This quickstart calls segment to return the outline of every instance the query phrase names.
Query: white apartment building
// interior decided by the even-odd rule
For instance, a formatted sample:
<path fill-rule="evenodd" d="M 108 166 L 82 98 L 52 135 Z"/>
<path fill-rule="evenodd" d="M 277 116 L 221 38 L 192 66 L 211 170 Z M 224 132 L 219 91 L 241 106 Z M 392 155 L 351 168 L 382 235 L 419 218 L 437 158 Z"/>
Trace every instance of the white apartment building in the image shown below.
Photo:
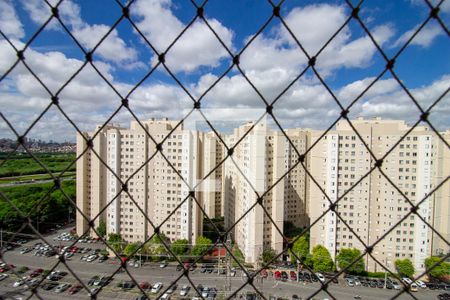
<path fill-rule="evenodd" d="M 108 165 L 109 169 L 100 162 L 90 150 L 77 162 L 77 204 L 87 217 L 93 218 L 107 205 L 100 217 L 95 222 L 97 227 L 100 218 L 106 222 L 107 233 L 119 233 L 127 242 L 143 241 L 154 233 L 151 223 L 172 240 L 179 239 L 187 239 L 192 243 L 201 232 L 202 220 L 198 205 L 189 195 L 190 189 L 195 183 L 200 171 L 199 132 L 184 130 L 182 124 L 173 130 L 179 122 L 154 119 L 142 122 L 145 130 L 134 120 L 129 129 L 109 125 L 101 130 L 93 142 L 94 148 Z M 82 220 L 81 214 L 77 214 L 77 234 L 83 234 L 88 228 L 88 224 Z M 81 154 L 87 145 L 82 136 L 77 136 L 77 154 Z M 158 144 L 164 140 L 162 146 L 162 154 L 156 151 L 156 144 L 148 137 L 146 130 Z M 119 193 L 122 187 L 120 181 L 126 182 L 129 194 L 123 191 Z M 94 132 L 85 133 L 86 138 L 93 136 Z M 198 202 L 202 205 L 200 194 L 196 196 Z"/>
<path fill-rule="evenodd" d="M 402 121 L 360 118 L 352 121 L 362 140 L 345 120 L 338 122 L 335 129 L 323 136 L 323 131 L 304 129 L 289 129 L 285 131 L 291 142 L 280 132 L 269 129 L 265 122 L 250 122 L 234 129 L 233 133 L 221 137 L 233 152 L 228 158 L 223 144 L 215 134 L 186 130 L 181 125 L 172 132 L 178 123 L 167 119 L 142 121 L 144 127 L 158 143 L 167 137 L 162 145 L 163 153 L 175 169 L 171 167 L 161 153 L 155 153 L 156 145 L 137 122 L 132 122 L 129 129 L 108 125 L 98 132 L 93 141 L 93 148 L 108 165 L 109 170 L 90 149 L 77 162 L 77 205 L 89 219 L 101 213 L 94 223 L 97 227 L 100 219 L 106 221 L 108 233 L 119 233 L 128 241 L 143 241 L 154 232 L 148 219 L 172 240 L 185 238 L 192 242 L 202 233 L 203 214 L 194 200 L 188 197 L 190 188 L 205 178 L 193 193 L 209 218 L 224 217 L 225 229 L 232 228 L 231 235 L 249 263 L 257 263 L 264 249 L 272 248 L 278 253 L 283 250 L 283 239 L 276 227 L 282 231 L 286 221 L 299 228 L 314 223 L 309 234 L 311 250 L 317 244 L 325 245 L 334 259 L 341 248 L 357 248 L 364 250 L 364 245 L 371 245 L 383 237 L 371 253 L 381 262 L 392 269 L 396 259 L 410 258 L 418 272 L 424 270 L 424 259 L 432 254 L 448 253 L 450 249 L 446 243 L 414 214 L 404 218 L 411 208 L 404 195 L 415 205 L 424 199 L 417 212 L 448 241 L 450 237 L 450 151 L 447 146 L 450 139 L 450 130 L 442 133 L 445 143 L 426 127 L 417 126 L 397 146 L 396 144 L 411 128 Z M 364 260 L 368 271 L 382 271 L 382 267 L 367 255 Z M 89 229 L 88 224 L 77 212 L 77 233 L 82 234 Z M 396 146 L 382 162 L 381 172 L 377 169 L 371 171 L 376 162 L 367 148 L 380 160 L 395 144 Z M 86 140 L 77 135 L 77 156 L 87 148 Z M 121 188 L 119 178 L 124 182 L 128 180 L 127 188 L 133 200 L 124 192 L 117 195 Z M 338 202 L 335 211 L 322 215 L 331 204 Z M 258 196 L 264 194 L 263 203 L 267 214 L 257 202 Z M 441 188 L 428 197 L 431 190 L 442 182 Z M 92 138 L 96 131 L 83 134 L 88 138 Z M 304 153 L 302 164 L 293 167 Z M 225 162 L 214 170 L 226 158 Z"/>
<path fill-rule="evenodd" d="M 310 217 L 312 223 L 319 218 L 319 222 L 311 230 L 311 247 L 320 244 L 326 246 L 334 258 L 341 248 L 355 247 L 364 250 L 363 243 L 370 245 L 386 235 L 376 246 L 372 254 L 386 266 L 393 268 L 395 259 L 409 258 L 419 272 L 424 270 L 424 259 L 431 254 L 431 230 L 415 214 L 403 219 L 412 207 L 402 195 L 389 181 L 395 184 L 406 197 L 414 204 L 426 198 L 417 211 L 430 225 L 433 220 L 433 202 L 430 197 L 426 197 L 433 185 L 433 142 L 436 137 L 425 127 L 417 127 L 405 137 L 383 161 L 382 170 L 389 180 L 377 169 L 361 180 L 375 164 L 375 158 L 371 156 L 364 143 L 365 143 L 378 160 L 405 135 L 410 128 L 402 121 L 382 120 L 378 118 L 370 120 L 358 119 L 351 122 L 364 140 L 362 142 L 346 121 L 339 121 L 335 130 L 328 133 L 311 152 L 311 171 L 314 177 L 318 179 L 318 185 L 310 182 Z M 367 255 L 366 266 L 369 271 L 382 271 L 381 267 Z M 321 217 L 322 213 L 329 207 L 330 202 L 334 203 L 339 199 L 335 212 L 331 211 Z M 353 229 L 354 233 L 336 216 L 337 212 L 348 224 Z M 312 144 L 322 132 L 312 132 Z M 400 222 L 391 232 L 386 233 Z M 327 199 L 321 190 L 328 195 Z"/>
<path fill-rule="evenodd" d="M 233 134 L 226 136 L 225 140 L 228 146 L 234 149 L 232 156 L 227 159 L 225 163 L 223 196 L 225 216 L 225 227 L 229 228 L 237 222 L 232 231 L 234 239 L 244 255 L 246 262 L 254 263 L 258 261 L 264 249 L 272 248 L 277 252 L 281 252 L 283 248 L 283 239 L 260 205 L 253 206 L 260 196 L 282 175 L 284 167 L 284 141 L 281 136 L 270 131 L 264 122 L 256 123 L 250 122 L 234 130 Z M 270 216 L 278 227 L 282 230 L 284 218 L 284 207 L 283 184 L 279 184 L 264 196 L 263 204 Z M 233 147 L 246 133 L 253 125 L 254 127 L 250 132 L 237 146 Z"/>

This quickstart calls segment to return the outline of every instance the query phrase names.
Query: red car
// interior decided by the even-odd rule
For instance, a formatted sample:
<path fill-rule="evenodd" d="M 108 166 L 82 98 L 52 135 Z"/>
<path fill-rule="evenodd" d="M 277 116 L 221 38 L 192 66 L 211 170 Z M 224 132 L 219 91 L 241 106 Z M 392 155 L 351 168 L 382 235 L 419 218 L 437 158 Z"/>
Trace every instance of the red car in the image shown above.
<path fill-rule="evenodd" d="M 41 273 L 42 275 L 43 269 L 39 268 L 35 270 L 30 274 L 30 277 L 36 277 L 40 275 Z"/>
<path fill-rule="evenodd" d="M 141 282 L 139 285 L 140 288 L 146 290 L 144 289 L 148 289 L 151 288 L 151 284 L 148 282 Z"/>
<path fill-rule="evenodd" d="M 79 284 L 73 286 L 69 289 L 68 293 L 71 294 L 71 295 L 76 293 L 82 289 L 82 286 Z"/>
<path fill-rule="evenodd" d="M 290 271 L 290 277 L 291 281 L 297 281 L 297 275 L 295 271 Z"/>
<path fill-rule="evenodd" d="M 274 276 L 275 280 L 281 280 L 281 272 L 279 271 L 275 271 Z"/>

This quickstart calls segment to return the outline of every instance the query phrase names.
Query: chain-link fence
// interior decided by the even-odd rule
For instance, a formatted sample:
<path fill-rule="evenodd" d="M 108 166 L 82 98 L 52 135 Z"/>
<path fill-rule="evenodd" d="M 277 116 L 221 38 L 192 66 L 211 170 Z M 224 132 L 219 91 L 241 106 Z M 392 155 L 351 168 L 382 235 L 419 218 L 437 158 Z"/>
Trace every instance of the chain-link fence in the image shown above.
<path fill-rule="evenodd" d="M 425 275 L 449 258 L 449 254 L 445 254 L 409 283 L 402 280 L 393 265 L 379 259 L 373 253 L 376 246 L 412 216 L 420 221 L 448 247 L 449 243 L 442 232 L 435 230 L 433 221 L 421 215 L 420 205 L 429 199 L 435 192 L 448 183 L 448 174 L 434 185 L 420 201 L 412 200 L 382 166 L 420 124 L 425 124 L 448 151 L 448 141 L 435 127 L 429 117 L 433 108 L 446 97 L 449 87 L 427 107 L 423 107 L 397 74 L 395 66 L 397 60 L 430 21 L 437 22 L 448 43 L 450 35 L 447 25 L 440 16 L 440 9 L 444 1 L 434 3 L 423 1 L 429 14 L 415 30 L 394 55 L 388 55 L 379 44 L 360 14 L 365 2 L 344 1 L 349 13 L 346 19 L 330 38 L 314 53 L 308 52 L 285 20 L 282 11 L 285 1 L 276 2 L 269 0 L 267 4 L 273 12 L 238 52 L 230 48 L 204 14 L 208 11 L 208 0 L 201 3 L 191 2 L 196 14 L 165 50 L 159 52 L 141 30 L 130 12 L 135 1 L 110 3 L 120 11 L 120 16 L 93 48 L 87 51 L 60 16 L 61 1 L 53 5 L 43 0 L 52 13 L 21 49 L 4 32 L 0 31 L 2 37 L 16 53 L 17 59 L 0 78 L 0 84 L 7 82 L 8 76 L 19 66 L 26 68 L 48 94 L 49 103 L 24 132 L 19 132 L 6 113 L 1 112 L 0 116 L 17 138 L 16 147 L 0 162 L 0 167 L 12 159 L 19 149 L 23 149 L 49 176 L 52 184 L 35 206 L 35 210 L 39 210 L 42 203 L 55 191 L 59 191 L 61 195 L 88 224 L 88 229 L 80 236 L 66 238 L 69 243 L 65 248 L 57 246 L 39 230 L 39 220 L 34 219 L 33 212 L 24 213 L 19 205 L 5 193 L 0 191 L 1 201 L 15 210 L 17 219 L 24 223 L 14 232 L 3 232 L 2 243 L 8 245 L 27 234 L 38 238 L 46 250 L 58 257 L 45 275 L 64 276 L 53 272 L 64 267 L 76 281 L 73 285 L 85 290 L 90 298 L 101 297 L 111 280 L 128 275 L 130 282 L 122 282 L 120 288 L 125 290 L 134 285 L 143 298 L 161 298 L 182 280 L 186 280 L 191 289 L 199 297 L 238 298 L 236 297 L 272 299 L 281 283 L 270 278 L 295 270 L 295 281 L 300 281 L 299 266 L 305 274 L 312 274 L 317 284 L 308 293 L 308 299 L 323 297 L 335 299 L 333 283 L 362 259 L 371 259 L 387 274 L 401 283 L 401 288 L 389 297 L 396 298 L 406 295 L 418 299 L 411 289 L 411 283 Z M 381 72 L 348 104 L 344 105 L 339 97 L 327 83 L 316 66 L 325 50 L 349 23 L 360 26 L 382 57 L 384 64 Z M 350 111 L 386 74 L 390 74 L 408 96 L 411 104 L 419 110 L 415 123 L 383 153 L 376 153 L 349 117 Z M 273 20 L 278 20 L 282 27 L 307 59 L 306 67 L 272 100 L 265 96 L 239 64 L 242 56 Z M 276 105 L 290 87 L 309 72 L 314 75 L 339 108 L 341 114 L 308 147 L 300 151 L 275 114 Z M 364 174 L 335 198 L 328 193 L 307 163 L 307 158 L 311 151 L 332 132 L 338 121 L 346 124 L 371 157 L 370 166 Z M 166 58 L 188 29 L 200 20 L 214 36 L 229 56 L 231 64 L 197 97 L 192 94 L 179 77 L 166 63 Z M 338 210 L 341 201 L 374 172 L 394 189 L 410 209 L 373 241 L 364 240 L 353 227 L 352 220 Z M 207 95 L 232 69 L 236 70 L 249 85 L 264 106 L 264 113 L 230 146 L 204 113 L 203 104 Z M 163 69 L 179 86 L 191 101 L 191 107 L 183 118 L 176 123 L 162 140 L 158 140 L 139 119 L 129 102 L 130 97 L 146 79 L 153 76 L 156 69 Z M 141 80 L 126 93 L 117 88 L 96 64 L 94 55 L 100 46 L 122 22 L 129 24 L 158 59 Z M 276 179 L 262 190 L 254 186 L 234 157 L 236 150 L 255 129 L 264 117 L 269 117 L 292 150 L 292 164 Z M 313 267 L 297 251 L 291 251 L 297 241 L 319 226 L 322 219 L 331 214 L 352 234 L 362 247 L 360 253 L 343 268 L 323 278 L 317 278 Z M 165 145 L 171 137 L 194 112 L 199 114 L 217 140 L 224 154 L 222 159 L 196 183 L 188 182 L 165 150 Z M 120 105 L 109 103 L 115 110 L 91 136 L 87 136 L 65 111 L 60 103 L 60 96 L 63 91 L 86 66 L 91 66 L 121 101 Z M 75 42 L 85 57 L 84 62 L 55 93 L 51 90 L 27 62 L 27 50 L 33 41 L 39 37 L 47 26 L 56 20 L 64 32 Z M 315 188 L 329 204 L 293 237 L 286 237 L 286 231 L 277 221 L 268 207 L 265 199 L 294 169 L 301 170 L 305 179 Z M 106 157 L 95 149 L 95 139 L 108 124 L 121 111 L 128 111 L 155 150 L 127 179 L 120 176 L 107 162 Z M 27 146 L 26 138 L 50 108 L 56 108 L 84 141 L 87 147 L 62 171 L 56 174 Z M 178 178 L 188 192 L 186 197 L 158 224 L 151 219 L 130 190 L 130 181 L 153 160 L 159 155 Z M 202 183 L 226 163 L 231 162 L 255 196 L 240 216 L 219 226 L 217 220 L 212 220 L 197 196 L 197 192 Z M 99 160 L 119 184 L 119 189 L 95 216 L 90 216 L 77 206 L 74 198 L 66 192 L 63 180 L 64 176 L 87 153 Z M 110 242 L 99 229 L 98 220 L 120 195 L 126 195 L 150 226 L 153 233 L 125 252 L 121 240 Z M 271 223 L 273 235 L 279 235 L 283 251 L 269 255 L 249 266 L 234 248 L 232 236 L 237 225 L 256 208 L 261 209 L 266 220 Z M 213 237 L 212 244 L 205 243 L 198 255 L 180 254 L 163 235 L 162 227 L 187 202 L 199 210 Z M 95 243 L 103 245 L 113 257 L 114 271 L 103 281 L 97 282 L 95 290 L 85 279 L 86 274 L 75 269 L 68 254 L 74 247 L 91 241 L 90 235 L 97 237 Z M 154 293 L 137 279 L 134 266 L 137 262 L 130 263 L 128 257 L 135 257 L 139 266 L 149 261 L 162 261 L 161 270 L 169 260 L 178 270 L 170 284 L 165 285 Z M 207 274 L 224 272 L 225 289 L 208 294 L 203 291 L 194 275 L 200 272 Z M 37 280 L 23 279 L 22 285 L 28 288 L 21 291 L 27 299 L 35 297 L 42 299 L 48 297 L 39 289 L 49 284 L 46 276 L 36 276 Z M 23 277 L 23 270 L 10 267 L 6 247 L 2 247 L 1 261 L 18 280 Z M 287 256 L 291 256 L 295 266 L 292 270 L 276 264 Z M 157 243 L 150 250 L 146 245 L 157 239 Z M 242 278 L 239 282 L 233 279 L 237 271 Z M 204 263 L 202 270 L 195 270 L 195 266 Z M 187 250 L 197 245 L 185 245 Z M 219 255 L 211 255 L 217 248 Z M 3 293 L 2 297 L 15 296 Z M 254 229 L 263 231 L 262 226 Z"/>

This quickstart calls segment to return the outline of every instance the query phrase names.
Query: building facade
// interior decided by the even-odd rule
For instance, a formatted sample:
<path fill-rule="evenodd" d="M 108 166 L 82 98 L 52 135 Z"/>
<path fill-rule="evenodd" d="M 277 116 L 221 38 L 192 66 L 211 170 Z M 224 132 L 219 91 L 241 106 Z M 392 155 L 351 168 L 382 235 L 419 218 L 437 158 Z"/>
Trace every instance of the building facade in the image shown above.
<path fill-rule="evenodd" d="M 102 219 L 106 224 L 107 233 L 120 234 L 127 242 L 143 242 L 154 233 L 153 226 L 158 227 L 170 240 L 185 239 L 193 243 L 201 232 L 202 219 L 199 207 L 202 203 L 201 195 L 195 193 L 195 198 L 189 197 L 191 189 L 200 175 L 200 134 L 194 131 L 184 130 L 182 125 L 174 121 L 153 119 L 139 123 L 134 121 L 129 129 L 108 125 L 99 132 L 93 141 L 93 148 L 107 165 L 101 163 L 92 150 L 88 150 L 77 163 L 77 204 L 86 216 L 92 219 L 96 218 L 96 226 Z M 81 235 L 90 229 L 79 212 L 77 218 L 77 233 Z M 86 141 L 79 135 L 77 141 L 77 153 L 81 154 L 86 148 Z M 156 143 L 162 143 L 162 151 L 156 151 Z M 95 133 L 84 133 L 87 138 L 92 137 Z M 126 183 L 127 191 L 122 190 L 122 183 Z M 97 216 L 101 210 L 101 215 Z"/>
<path fill-rule="evenodd" d="M 360 118 L 352 121 L 352 126 L 346 121 L 339 121 L 334 129 L 328 132 L 306 129 L 288 129 L 284 133 L 270 129 L 265 122 L 250 122 L 234 129 L 233 133 L 219 136 L 212 132 L 206 133 L 183 129 L 183 125 L 166 119 L 132 122 L 130 128 L 110 125 L 77 136 L 77 155 L 83 154 L 77 162 L 77 205 L 87 218 L 95 218 L 95 227 L 101 220 L 106 223 L 107 233 L 118 233 L 127 241 L 143 241 L 153 234 L 153 226 L 158 226 L 170 240 L 188 239 L 192 244 L 201 233 L 205 214 L 212 218 L 223 218 L 225 229 L 230 229 L 231 237 L 243 253 L 247 263 L 259 263 L 264 250 L 272 249 L 279 254 L 286 246 L 281 233 L 287 225 L 297 228 L 310 227 L 310 249 L 319 244 L 326 247 L 334 260 L 342 248 L 357 248 L 364 251 L 366 245 L 375 245 L 372 254 L 377 260 L 366 254 L 365 264 L 368 271 L 384 271 L 377 261 L 392 269 L 396 259 L 410 258 L 418 272 L 424 271 L 424 260 L 431 255 L 444 254 L 450 252 L 446 241 L 450 240 L 450 151 L 448 147 L 450 131 L 442 132 L 440 138 L 426 127 L 418 126 L 412 129 L 402 121 Z M 77 231 L 79 235 L 89 232 L 88 222 L 77 212 Z M 417 214 L 408 215 L 412 206 L 420 203 Z M 93 149 L 87 149 L 86 139 L 93 139 Z M 121 192 L 121 182 L 127 182 L 127 192 Z M 162 143 L 162 152 L 156 150 L 156 144 Z M 433 232 L 425 222 L 431 224 L 439 234 Z M 223 141 L 232 152 L 227 152 Z M 328 212 L 330 205 L 336 209 Z M 438 190 L 430 195 L 437 185 Z"/>
<path fill-rule="evenodd" d="M 347 121 L 339 121 L 335 130 L 328 133 L 311 152 L 311 174 L 318 179 L 317 183 L 310 182 L 310 221 L 318 220 L 317 226 L 313 226 L 311 233 L 311 247 L 322 243 L 334 258 L 342 248 L 352 248 L 365 249 L 365 245 L 375 245 L 372 255 L 386 266 L 393 269 L 395 260 L 407 258 L 412 261 L 417 271 L 424 271 L 424 259 L 431 255 L 432 235 L 430 228 L 422 220 L 431 224 L 435 220 L 432 197 L 427 196 L 433 185 L 433 160 L 434 150 L 433 141 L 437 138 L 425 127 L 418 126 L 412 130 L 402 121 L 390 121 L 377 118 L 370 120 L 357 119 L 351 122 L 360 135 L 359 137 Z M 368 271 L 383 271 L 382 267 L 367 254 L 365 261 Z M 421 203 L 417 211 L 424 220 L 413 214 L 408 215 L 412 206 Z M 381 170 L 374 166 L 378 159 L 383 159 Z M 323 214 L 331 205 L 337 202 L 336 209 Z M 320 136 L 321 132 L 313 132 L 312 143 Z"/>

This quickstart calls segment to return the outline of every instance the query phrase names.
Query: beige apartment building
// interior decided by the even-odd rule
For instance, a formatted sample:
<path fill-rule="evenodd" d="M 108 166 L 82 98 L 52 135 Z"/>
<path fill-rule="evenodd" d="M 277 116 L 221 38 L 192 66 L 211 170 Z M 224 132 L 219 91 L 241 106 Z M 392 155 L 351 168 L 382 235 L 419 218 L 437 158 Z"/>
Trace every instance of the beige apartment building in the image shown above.
<path fill-rule="evenodd" d="M 450 241 L 450 161 L 450 150 L 447 145 L 450 144 L 450 130 L 440 133 L 442 139 L 435 137 L 434 140 L 434 177 L 433 175 L 434 183 L 433 188 L 443 183 L 432 196 L 433 205 L 434 211 L 433 210 L 434 217 L 432 225 L 437 231 L 446 241 Z M 432 254 L 435 255 L 446 254 L 450 252 L 449 246 L 437 233 L 433 232 L 432 239 Z"/>
<path fill-rule="evenodd" d="M 442 132 L 443 140 L 425 126 L 415 127 L 400 143 L 399 140 L 411 129 L 404 121 L 360 118 L 351 122 L 361 136 L 359 137 L 345 120 L 338 122 L 335 128 L 324 135 L 323 131 L 304 129 L 288 129 L 283 133 L 270 129 L 264 121 L 257 123 L 250 122 L 234 129 L 232 134 L 217 136 L 212 132 L 206 133 L 185 129 L 175 121 L 165 119 L 142 121 L 145 130 L 135 121 L 129 129 L 111 125 L 84 134 L 88 139 L 94 136 L 93 148 L 109 167 L 105 166 L 90 149 L 77 162 L 77 205 L 89 219 L 101 214 L 94 222 L 97 227 L 100 219 L 106 221 L 108 233 L 119 233 L 128 241 L 143 241 L 154 232 L 149 220 L 161 229 L 171 240 L 185 238 L 193 243 L 202 232 L 203 212 L 189 196 L 190 188 L 197 185 L 194 196 L 210 218 L 224 217 L 225 228 L 232 228 L 231 236 L 243 253 L 247 263 L 258 263 L 264 249 L 273 248 L 277 253 L 283 251 L 283 239 L 279 232 L 287 222 L 296 227 L 306 227 L 313 223 L 310 233 L 310 246 L 325 245 L 334 259 L 341 248 L 359 248 L 376 243 L 372 255 L 389 268 L 394 268 L 395 259 L 410 258 L 418 272 L 424 270 L 424 259 L 432 254 L 449 253 L 449 246 L 416 215 L 407 216 L 412 204 L 422 203 L 417 212 L 448 241 L 450 237 L 450 155 L 448 146 L 450 131 Z M 367 254 L 365 261 L 368 271 L 382 271 L 381 266 Z M 77 213 L 77 233 L 82 234 L 88 230 L 88 223 Z M 158 143 L 167 137 L 162 146 L 165 158 L 159 153 L 155 153 L 156 145 L 147 135 L 146 130 Z M 81 154 L 88 146 L 80 134 L 77 138 L 77 155 Z M 128 181 L 128 190 L 133 199 L 123 192 L 117 195 L 121 188 L 119 180 Z M 381 158 L 389 151 L 380 169 L 372 170 L 377 159 Z M 234 151 L 223 163 L 227 154 L 221 139 Z M 324 214 L 331 203 L 337 203 L 335 211 Z M 264 195 L 262 203 L 266 211 L 257 203 L 258 195 Z M 443 182 L 441 188 L 428 197 L 431 190 Z M 301 165 L 297 163 L 304 153 Z M 175 170 L 165 160 L 170 161 Z"/>
<path fill-rule="evenodd" d="M 432 241 L 432 231 L 416 214 L 404 218 L 412 207 L 405 198 L 406 196 L 415 205 L 424 199 L 417 212 L 430 224 L 436 221 L 432 197 L 426 197 L 435 183 L 433 174 L 436 161 L 434 156 L 436 136 L 426 127 L 419 126 L 413 129 L 384 159 L 381 168 L 382 172 L 376 169 L 366 176 L 375 164 L 376 160 L 381 158 L 411 129 L 402 121 L 382 120 L 378 118 L 366 120 L 360 118 L 351 122 L 364 140 L 361 141 L 346 120 L 338 122 L 335 130 L 329 132 L 314 148 L 311 153 L 311 174 L 318 179 L 318 184 L 310 183 L 310 221 L 320 220 L 311 230 L 311 247 L 321 243 L 328 249 L 334 259 L 341 248 L 355 247 L 364 250 L 364 245 L 371 245 L 383 237 L 376 245 L 372 255 L 388 267 L 393 268 L 396 259 L 410 258 L 418 272 L 423 271 L 425 258 L 431 255 Z M 382 267 L 367 255 L 365 260 L 368 271 L 382 271 Z M 335 212 L 330 211 L 323 215 L 331 203 L 335 203 L 339 199 Z M 323 133 L 312 132 L 312 144 Z M 370 154 L 368 147 L 375 157 Z"/>
<path fill-rule="evenodd" d="M 225 216 L 225 227 L 229 228 L 236 222 L 238 222 L 233 231 L 234 239 L 245 256 L 246 262 L 253 263 L 258 262 L 263 251 L 270 248 L 278 253 L 282 251 L 284 246 L 283 239 L 278 230 L 283 231 L 283 227 L 286 222 L 290 222 L 294 227 L 305 227 L 309 225 L 308 210 L 308 183 L 304 167 L 297 163 L 301 154 L 305 153 L 309 142 L 309 132 L 301 129 L 290 129 L 285 132 L 291 142 L 280 132 L 269 129 L 264 121 L 258 123 L 250 122 L 234 130 L 233 134 L 226 136 L 226 143 L 231 147 L 240 141 L 233 154 L 225 163 L 223 186 L 223 197 Z M 266 214 L 259 204 L 252 208 L 257 199 L 264 194 L 263 204 L 267 212 Z M 304 158 L 304 166 L 308 167 L 308 158 Z M 251 209 L 245 217 L 241 218 L 249 209 Z M 245 134 L 254 126 L 250 133 Z"/>
<path fill-rule="evenodd" d="M 102 212 L 95 222 L 96 227 L 101 219 L 106 222 L 107 233 L 118 233 L 127 241 L 133 242 L 138 241 L 143 242 L 154 233 L 152 223 L 171 240 L 180 239 L 187 239 L 192 242 L 201 234 L 202 218 L 198 205 L 189 195 L 190 190 L 200 176 L 200 134 L 194 131 L 184 130 L 182 124 L 177 127 L 178 122 L 152 119 L 142 122 L 143 128 L 134 120 L 129 129 L 108 125 L 99 132 L 93 141 L 94 149 L 110 168 L 102 164 L 93 151 L 88 150 L 77 163 L 77 205 L 88 218 L 95 218 L 100 211 Z M 88 224 L 78 212 L 77 217 L 77 233 L 80 235 L 88 231 Z M 77 136 L 77 155 L 81 154 L 87 146 L 83 137 Z M 149 133 L 158 144 L 164 140 L 161 152 L 156 152 L 156 143 L 146 134 Z M 128 194 L 123 191 L 119 193 L 122 187 L 120 181 L 127 183 Z M 83 133 L 87 138 L 91 138 L 96 132 Z M 202 205 L 201 195 L 196 194 L 197 201 Z"/>
<path fill-rule="evenodd" d="M 269 214 L 278 227 L 283 231 L 284 211 L 284 201 L 283 184 L 277 185 L 263 197 L 263 204 L 268 213 L 267 215 L 261 206 L 257 204 L 258 196 L 262 196 L 275 181 L 282 176 L 284 165 L 283 157 L 284 153 L 284 141 L 281 135 L 268 130 L 266 123 L 262 121 L 257 124 L 250 122 L 234 130 L 233 134 L 226 136 L 225 140 L 228 146 L 233 148 L 233 154 L 225 162 L 223 197 L 225 216 L 225 228 L 233 226 L 232 237 L 241 250 L 247 262 L 252 263 L 257 263 L 264 249 L 271 248 L 280 253 L 283 248 L 283 239 L 269 218 Z M 253 126 L 253 130 L 246 134 Z M 238 145 L 233 147 L 241 139 Z"/>

